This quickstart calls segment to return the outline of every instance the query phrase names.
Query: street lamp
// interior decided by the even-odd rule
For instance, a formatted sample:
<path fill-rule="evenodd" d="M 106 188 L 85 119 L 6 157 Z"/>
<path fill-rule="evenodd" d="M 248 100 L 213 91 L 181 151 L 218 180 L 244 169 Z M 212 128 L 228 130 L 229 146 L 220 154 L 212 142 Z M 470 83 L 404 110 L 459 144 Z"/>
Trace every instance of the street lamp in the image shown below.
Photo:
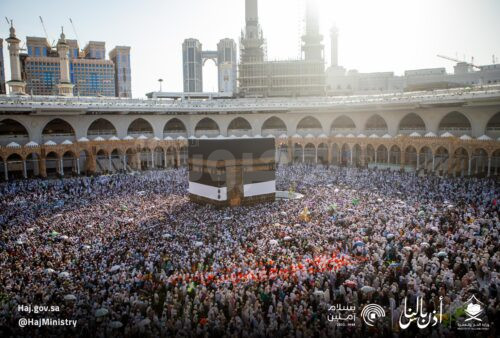
<path fill-rule="evenodd" d="M 158 91 L 162 92 L 162 85 L 163 79 L 159 78 L 161 79 L 158 79 L 158 81 L 160 85 L 160 90 Z"/>

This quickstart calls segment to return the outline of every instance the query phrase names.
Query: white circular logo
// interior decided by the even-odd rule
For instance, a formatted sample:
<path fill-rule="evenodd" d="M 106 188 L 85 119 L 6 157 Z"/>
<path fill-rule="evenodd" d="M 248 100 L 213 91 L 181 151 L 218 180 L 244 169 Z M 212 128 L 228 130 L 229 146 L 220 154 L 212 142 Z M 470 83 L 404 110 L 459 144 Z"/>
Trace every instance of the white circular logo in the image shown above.
<path fill-rule="evenodd" d="M 376 304 L 367 304 L 362 310 L 361 315 L 366 324 L 370 326 L 374 326 L 375 323 L 378 318 L 384 318 L 385 316 L 385 312 L 383 308 L 380 305 Z"/>

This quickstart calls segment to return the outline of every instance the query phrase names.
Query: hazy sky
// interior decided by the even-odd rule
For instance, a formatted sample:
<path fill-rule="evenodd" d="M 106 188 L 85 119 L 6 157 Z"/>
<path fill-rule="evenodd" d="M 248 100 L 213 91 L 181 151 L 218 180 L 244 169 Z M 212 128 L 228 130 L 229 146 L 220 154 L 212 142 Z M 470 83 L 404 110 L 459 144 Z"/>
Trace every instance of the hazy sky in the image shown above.
<path fill-rule="evenodd" d="M 158 89 L 158 78 L 164 78 L 163 90 L 182 91 L 182 74 L 181 43 L 187 37 L 199 38 L 205 50 L 215 50 L 218 40 L 227 37 L 237 40 L 244 25 L 244 0 L 89 0 L 81 1 L 43 0 L 0 0 L 0 37 L 5 39 L 8 35 L 8 27 L 3 15 L 13 19 L 19 37 L 24 41 L 26 36 L 45 36 L 38 15 L 43 17 L 50 41 L 58 39 L 60 26 L 64 26 L 67 38 L 76 38 L 69 20 L 70 16 L 75 24 L 81 49 L 89 39 L 105 41 L 108 52 L 116 45 L 131 45 L 132 79 L 133 97 L 143 97 L 146 92 Z M 330 54 L 329 29 L 335 21 L 340 31 L 339 46 L 339 63 L 348 69 L 357 69 L 362 72 L 391 71 L 401 74 L 407 69 L 446 67 L 450 72 L 455 63 L 437 58 L 436 53 L 462 58 L 466 55 L 468 62 L 473 55 L 477 64 L 491 64 L 493 54 L 500 58 L 500 0 L 319 0 L 321 8 L 321 32 L 324 36 L 326 62 L 329 67 Z M 260 0 L 259 5 L 260 22 L 267 42 L 268 59 L 298 58 L 299 53 L 299 38 L 304 26 L 304 0 Z M 208 62 L 204 70 L 204 91 L 217 90 L 216 67 Z M 4 41 L 7 80 L 10 76 L 7 47 Z"/>

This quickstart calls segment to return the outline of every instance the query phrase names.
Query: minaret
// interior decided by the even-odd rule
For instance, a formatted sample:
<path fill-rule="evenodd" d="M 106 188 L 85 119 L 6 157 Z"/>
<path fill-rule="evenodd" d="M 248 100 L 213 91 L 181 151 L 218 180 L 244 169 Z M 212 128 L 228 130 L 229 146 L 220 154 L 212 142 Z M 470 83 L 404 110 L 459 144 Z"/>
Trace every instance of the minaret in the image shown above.
<path fill-rule="evenodd" d="M 331 29 L 330 31 L 331 41 L 331 67 L 338 67 L 338 28 L 334 25 Z"/>
<path fill-rule="evenodd" d="M 322 40 L 323 38 L 319 31 L 319 10 L 317 0 L 307 0 L 306 9 L 306 30 L 305 34 L 302 38 L 304 43 L 302 47 L 304 54 L 305 60 L 310 61 L 320 61 L 324 60 Z"/>
<path fill-rule="evenodd" d="M 263 35 L 258 20 L 258 0 L 245 0 L 245 15 L 246 23 L 244 32 L 242 32 L 241 43 L 242 47 L 241 52 L 241 60 L 243 63 L 250 62 L 262 62 L 264 59 L 264 48 L 263 50 L 264 40 Z"/>
<path fill-rule="evenodd" d="M 11 95 L 12 94 L 20 95 L 25 94 L 26 82 L 22 81 L 20 59 L 19 55 L 20 47 L 19 48 L 20 40 L 16 36 L 15 31 L 12 20 L 11 21 L 10 34 L 8 39 L 6 39 L 8 46 L 10 59 L 11 75 L 11 80 L 6 83 L 9 85 Z"/>
<path fill-rule="evenodd" d="M 60 83 L 57 85 L 58 89 L 59 95 L 66 96 L 73 96 L 73 90 L 74 84 L 72 84 L 70 80 L 69 63 L 69 55 L 68 57 L 69 50 L 69 46 L 66 41 L 64 31 L 63 33 L 63 27 L 61 34 L 57 44 L 57 50 L 59 55 L 60 61 Z"/>

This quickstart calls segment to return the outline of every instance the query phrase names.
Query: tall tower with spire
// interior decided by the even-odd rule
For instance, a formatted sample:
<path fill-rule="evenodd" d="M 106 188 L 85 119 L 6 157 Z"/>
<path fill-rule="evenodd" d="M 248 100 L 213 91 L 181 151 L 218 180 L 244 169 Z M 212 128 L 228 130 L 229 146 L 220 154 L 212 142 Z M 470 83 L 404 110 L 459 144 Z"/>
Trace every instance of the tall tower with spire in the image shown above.
<path fill-rule="evenodd" d="M 302 50 L 304 53 L 304 59 L 307 61 L 320 61 L 324 60 L 324 47 L 322 43 L 323 36 L 319 32 L 319 10 L 317 0 L 307 0 L 306 9 L 306 31 L 302 38 L 303 43 Z"/>
<path fill-rule="evenodd" d="M 250 62 L 260 62 L 264 61 L 264 44 L 265 42 L 262 31 L 259 24 L 258 15 L 258 0 L 245 0 L 245 18 L 246 22 L 245 29 L 242 33 L 241 40 L 241 62 L 245 63 Z"/>
<path fill-rule="evenodd" d="M 338 29 L 335 24 L 331 29 L 330 31 L 331 45 L 331 67 L 338 67 Z"/>
<path fill-rule="evenodd" d="M 20 40 L 16 37 L 15 30 L 12 20 L 11 21 L 10 34 L 7 40 L 10 59 L 11 75 L 11 80 L 7 82 L 10 89 L 10 94 L 18 94 L 20 95 L 25 94 L 26 83 L 22 80 L 21 73 L 20 57 L 19 56 L 20 46 L 19 48 Z"/>
<path fill-rule="evenodd" d="M 57 49 L 60 61 L 60 82 L 57 86 L 59 95 L 66 96 L 73 96 L 73 90 L 74 84 L 70 81 L 69 60 L 69 50 L 70 48 L 66 40 L 63 28 L 61 34 L 57 44 Z"/>

